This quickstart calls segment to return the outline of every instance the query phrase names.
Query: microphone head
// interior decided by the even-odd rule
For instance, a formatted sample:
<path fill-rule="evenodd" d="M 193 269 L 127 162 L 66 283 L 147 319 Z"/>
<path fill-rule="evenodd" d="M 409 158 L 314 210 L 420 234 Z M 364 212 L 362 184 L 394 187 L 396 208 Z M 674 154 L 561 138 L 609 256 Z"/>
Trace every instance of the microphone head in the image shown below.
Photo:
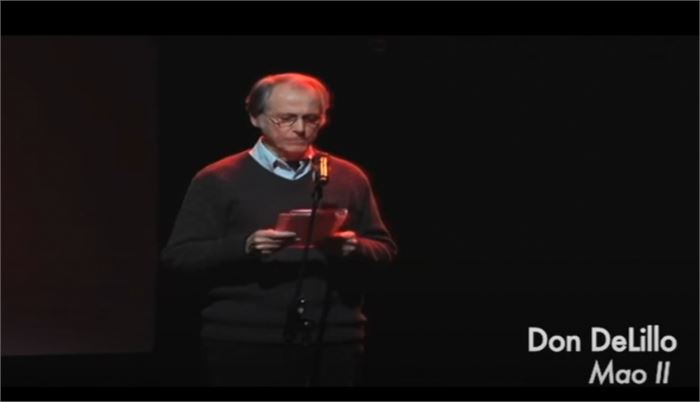
<path fill-rule="evenodd" d="M 312 162 L 314 175 L 314 180 L 317 184 L 324 185 L 328 184 L 329 178 L 329 159 L 327 153 L 320 152 L 313 156 Z"/>

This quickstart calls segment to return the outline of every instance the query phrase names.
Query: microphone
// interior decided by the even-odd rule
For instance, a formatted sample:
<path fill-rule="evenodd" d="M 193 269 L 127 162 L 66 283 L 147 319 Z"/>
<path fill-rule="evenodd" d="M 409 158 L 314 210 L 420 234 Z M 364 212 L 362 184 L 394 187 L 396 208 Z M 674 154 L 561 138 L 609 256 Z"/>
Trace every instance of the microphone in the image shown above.
<path fill-rule="evenodd" d="M 327 184 L 329 180 L 329 162 L 328 153 L 320 153 L 316 154 L 313 158 L 312 162 L 313 168 L 313 178 L 315 183 L 320 186 L 323 186 Z"/>

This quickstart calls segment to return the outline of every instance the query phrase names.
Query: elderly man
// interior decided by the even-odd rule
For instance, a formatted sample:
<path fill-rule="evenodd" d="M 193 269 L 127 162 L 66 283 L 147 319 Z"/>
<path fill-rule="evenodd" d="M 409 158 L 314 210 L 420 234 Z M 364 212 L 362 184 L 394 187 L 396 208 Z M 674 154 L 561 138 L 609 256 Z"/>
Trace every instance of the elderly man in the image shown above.
<path fill-rule="evenodd" d="M 205 273 L 210 285 L 208 304 L 202 312 L 201 338 L 210 384 L 226 386 L 292 386 L 308 384 L 312 363 L 321 363 L 317 385 L 354 386 L 364 352 L 365 317 L 362 312 L 363 284 L 377 266 L 391 262 L 396 253 L 396 246 L 382 220 L 368 178 L 357 165 L 335 156 L 327 155 L 329 179 L 323 190 L 319 210 L 347 210 L 347 218 L 340 229 L 308 249 L 302 280 L 298 279 L 303 252 L 298 245 L 301 233 L 275 229 L 279 214 L 293 210 L 311 208 L 313 193 L 318 185 L 313 162 L 320 152 L 312 145 L 326 122 L 332 98 L 326 86 L 318 78 L 296 73 L 266 76 L 253 85 L 245 102 L 252 125 L 260 130 L 261 136 L 253 147 L 208 165 L 198 172 L 192 180 L 176 220 L 172 234 L 162 255 L 166 268 Z M 290 328 L 290 311 L 297 307 L 303 314 L 303 325 Z M 317 344 L 322 316 L 325 323 L 322 342 Z M 317 345 L 323 346 L 322 359 L 314 360 Z"/>

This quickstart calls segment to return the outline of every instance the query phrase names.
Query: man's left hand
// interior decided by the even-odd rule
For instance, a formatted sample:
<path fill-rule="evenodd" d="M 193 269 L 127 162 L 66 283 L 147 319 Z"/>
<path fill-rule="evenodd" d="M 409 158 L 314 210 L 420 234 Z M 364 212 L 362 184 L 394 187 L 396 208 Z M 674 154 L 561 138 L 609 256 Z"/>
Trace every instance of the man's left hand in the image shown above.
<path fill-rule="evenodd" d="M 343 231 L 341 232 L 336 232 L 331 236 L 333 240 L 339 244 L 340 248 L 340 254 L 344 257 L 349 255 L 357 250 L 358 246 L 358 237 L 354 231 Z"/>

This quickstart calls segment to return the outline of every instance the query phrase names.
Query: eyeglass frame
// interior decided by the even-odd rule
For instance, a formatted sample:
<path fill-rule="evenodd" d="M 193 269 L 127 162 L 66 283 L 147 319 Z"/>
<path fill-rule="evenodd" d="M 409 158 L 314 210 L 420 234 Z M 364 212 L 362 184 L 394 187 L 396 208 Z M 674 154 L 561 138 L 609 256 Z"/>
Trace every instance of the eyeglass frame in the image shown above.
<path fill-rule="evenodd" d="M 289 122 L 285 122 L 278 120 L 281 118 L 278 116 L 273 116 L 266 113 L 261 113 L 264 115 L 274 124 L 279 127 L 288 129 L 294 126 L 299 119 L 300 115 L 295 114 L 287 113 L 283 114 L 294 118 Z M 323 122 L 324 118 L 324 114 L 307 114 L 305 115 L 301 115 L 301 117 L 305 124 L 316 126 L 320 126 Z M 316 121 L 308 121 L 307 118 L 313 116 L 319 119 Z"/>

